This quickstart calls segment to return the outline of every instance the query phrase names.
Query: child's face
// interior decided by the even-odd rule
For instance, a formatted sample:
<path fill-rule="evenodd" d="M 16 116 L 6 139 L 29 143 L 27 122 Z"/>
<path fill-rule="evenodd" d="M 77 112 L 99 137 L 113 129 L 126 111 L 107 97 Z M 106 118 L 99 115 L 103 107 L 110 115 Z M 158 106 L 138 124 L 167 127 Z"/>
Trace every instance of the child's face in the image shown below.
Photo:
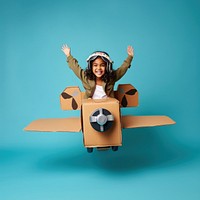
<path fill-rule="evenodd" d="M 100 58 L 99 57 L 93 61 L 92 66 L 92 71 L 97 78 L 100 78 L 105 74 L 106 70 L 106 62 Z"/>

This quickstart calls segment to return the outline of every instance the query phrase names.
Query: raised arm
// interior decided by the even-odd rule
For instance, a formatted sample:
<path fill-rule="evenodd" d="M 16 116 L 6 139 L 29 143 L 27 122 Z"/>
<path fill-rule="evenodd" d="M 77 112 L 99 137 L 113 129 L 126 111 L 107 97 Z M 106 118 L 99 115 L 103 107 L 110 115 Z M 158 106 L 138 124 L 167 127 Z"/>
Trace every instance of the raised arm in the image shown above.
<path fill-rule="evenodd" d="M 132 60 L 134 56 L 134 50 L 132 46 L 128 46 L 127 48 L 127 52 L 128 56 L 121 66 L 116 70 L 116 81 L 117 81 L 125 74 L 128 69 L 129 68 L 130 68 Z"/>
<path fill-rule="evenodd" d="M 78 62 L 71 54 L 71 49 L 68 45 L 64 44 L 61 49 L 64 53 L 66 55 L 68 64 L 69 66 L 73 71 L 77 77 L 83 81 L 84 81 L 84 73 L 83 69 L 79 66 Z"/>

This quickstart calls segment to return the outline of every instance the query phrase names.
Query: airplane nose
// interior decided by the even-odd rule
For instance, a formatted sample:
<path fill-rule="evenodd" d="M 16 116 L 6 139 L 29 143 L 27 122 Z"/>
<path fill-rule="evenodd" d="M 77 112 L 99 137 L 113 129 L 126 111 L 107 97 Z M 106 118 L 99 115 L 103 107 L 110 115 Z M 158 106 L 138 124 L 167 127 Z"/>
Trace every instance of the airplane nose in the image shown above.
<path fill-rule="evenodd" d="M 114 119 L 113 115 L 107 110 L 102 108 L 98 108 L 100 109 L 95 110 L 90 117 L 90 123 L 93 128 L 97 131 L 100 132 L 104 132 L 106 131 L 112 126 Z"/>

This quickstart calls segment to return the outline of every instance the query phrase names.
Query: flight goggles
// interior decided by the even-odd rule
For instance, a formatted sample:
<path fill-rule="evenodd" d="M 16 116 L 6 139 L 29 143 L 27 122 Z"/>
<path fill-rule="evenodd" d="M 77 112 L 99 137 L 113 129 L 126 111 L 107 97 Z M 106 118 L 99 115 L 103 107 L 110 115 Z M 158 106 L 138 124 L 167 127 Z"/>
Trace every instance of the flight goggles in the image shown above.
<path fill-rule="evenodd" d="M 99 56 L 105 58 L 111 63 L 113 63 L 113 62 L 108 55 L 103 52 L 96 52 L 92 54 L 87 58 L 87 62 L 88 62 L 92 59 L 90 58 L 94 58 L 91 60 L 93 60 Z"/>

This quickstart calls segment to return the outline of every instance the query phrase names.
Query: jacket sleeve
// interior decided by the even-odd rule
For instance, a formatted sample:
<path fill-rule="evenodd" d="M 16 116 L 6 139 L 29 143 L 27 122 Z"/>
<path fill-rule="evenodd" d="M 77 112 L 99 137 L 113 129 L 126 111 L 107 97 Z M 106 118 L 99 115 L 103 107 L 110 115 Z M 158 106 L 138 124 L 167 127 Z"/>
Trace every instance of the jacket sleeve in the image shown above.
<path fill-rule="evenodd" d="M 129 67 L 130 69 L 131 63 L 131 62 L 133 58 L 132 56 L 128 55 L 128 56 L 121 66 L 115 71 L 116 73 L 116 80 L 114 81 L 118 81 L 121 77 L 122 79 L 122 77 L 126 72 L 128 69 Z"/>
<path fill-rule="evenodd" d="M 72 69 L 76 76 L 83 81 L 84 81 L 85 75 L 84 76 L 84 71 L 79 65 L 77 60 L 71 55 L 67 57 L 67 62 L 70 68 L 71 69 Z"/>

